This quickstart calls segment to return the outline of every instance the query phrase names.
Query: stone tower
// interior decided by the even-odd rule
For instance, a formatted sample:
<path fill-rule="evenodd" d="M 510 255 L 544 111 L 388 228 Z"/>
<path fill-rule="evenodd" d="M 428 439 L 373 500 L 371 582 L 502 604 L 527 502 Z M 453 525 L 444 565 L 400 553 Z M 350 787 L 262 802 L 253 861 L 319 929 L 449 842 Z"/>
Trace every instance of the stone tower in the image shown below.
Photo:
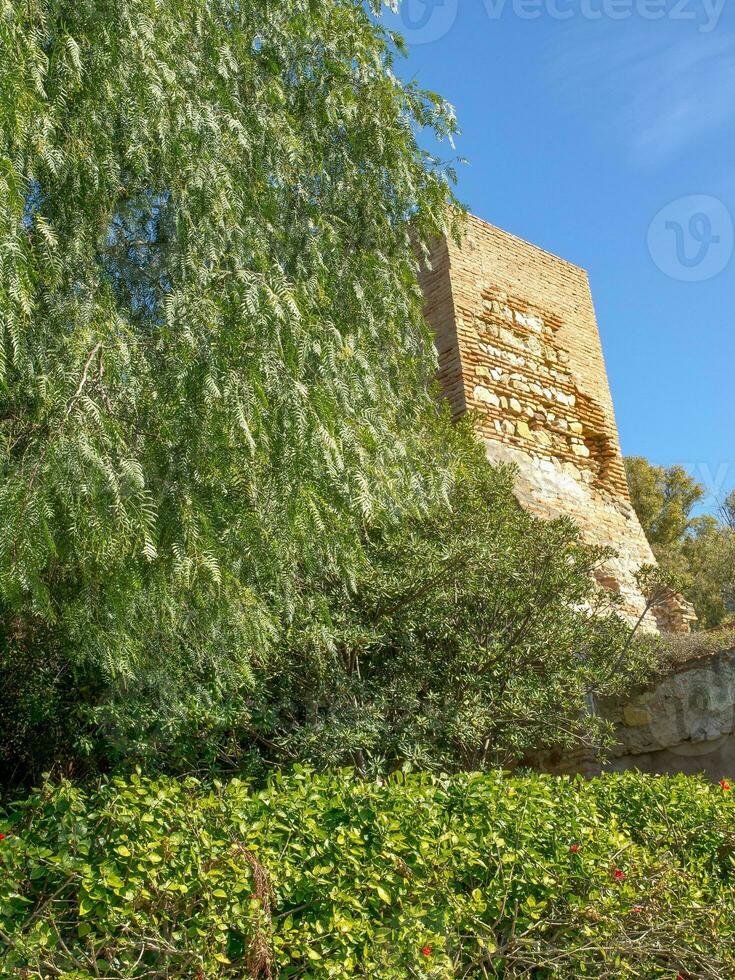
<path fill-rule="evenodd" d="M 434 331 L 439 360 L 439 378 L 456 417 L 472 411 L 490 460 L 514 463 L 517 468 L 516 495 L 525 508 L 545 518 L 567 515 L 574 519 L 590 543 L 613 547 L 619 554 L 600 575 L 600 583 L 622 595 L 625 615 L 634 620 L 646 605 L 633 577 L 641 565 L 654 563 L 654 557 L 630 501 L 611 396 L 587 275 L 583 270 L 474 217 L 469 217 L 462 245 L 443 239 L 436 242 L 420 278 L 425 298 L 425 314 Z M 662 627 L 686 628 L 680 613 L 670 610 L 659 615 Z"/>

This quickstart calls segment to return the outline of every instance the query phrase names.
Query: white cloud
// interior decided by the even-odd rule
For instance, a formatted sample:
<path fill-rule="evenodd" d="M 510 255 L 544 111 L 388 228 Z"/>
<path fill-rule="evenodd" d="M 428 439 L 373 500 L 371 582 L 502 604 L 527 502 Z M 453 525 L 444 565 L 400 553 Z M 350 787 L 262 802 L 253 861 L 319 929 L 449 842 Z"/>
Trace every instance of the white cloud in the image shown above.
<path fill-rule="evenodd" d="M 613 143 L 624 148 L 632 164 L 641 167 L 660 166 L 735 118 L 735 37 L 729 33 L 708 34 L 690 33 L 682 37 L 663 30 L 651 30 L 651 25 L 578 24 L 562 34 L 564 43 L 553 50 L 548 67 L 552 82 L 559 96 L 575 114 L 591 117 L 594 128 L 603 130 Z"/>

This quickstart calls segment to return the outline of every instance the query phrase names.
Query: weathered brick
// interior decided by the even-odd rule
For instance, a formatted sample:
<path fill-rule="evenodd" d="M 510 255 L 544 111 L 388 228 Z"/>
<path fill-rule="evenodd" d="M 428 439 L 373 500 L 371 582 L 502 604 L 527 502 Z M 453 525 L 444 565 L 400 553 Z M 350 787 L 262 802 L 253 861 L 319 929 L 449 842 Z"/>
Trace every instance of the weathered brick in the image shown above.
<path fill-rule="evenodd" d="M 637 619 L 646 604 L 634 579 L 639 566 L 654 563 L 653 555 L 630 501 L 597 322 L 586 271 L 470 215 L 462 244 L 442 238 L 432 246 L 429 267 L 422 267 L 420 279 L 426 300 L 425 314 L 434 331 L 439 357 L 439 377 L 456 418 L 472 410 L 491 460 L 514 462 L 518 469 L 516 492 L 523 505 L 542 517 L 572 516 L 590 543 L 613 547 L 618 554 L 600 574 L 601 581 L 614 582 L 626 615 Z M 647 628 L 656 629 L 653 616 L 647 617 Z"/>

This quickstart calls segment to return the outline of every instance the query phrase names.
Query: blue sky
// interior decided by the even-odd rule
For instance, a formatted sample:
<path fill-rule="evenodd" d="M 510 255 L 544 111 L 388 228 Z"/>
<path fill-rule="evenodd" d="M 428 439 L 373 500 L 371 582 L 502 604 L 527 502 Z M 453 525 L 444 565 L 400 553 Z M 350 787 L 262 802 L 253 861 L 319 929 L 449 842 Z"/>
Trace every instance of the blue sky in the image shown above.
<path fill-rule="evenodd" d="M 461 168 L 457 196 L 475 214 L 586 268 L 590 273 L 624 453 L 644 455 L 657 464 L 684 463 L 708 488 L 707 510 L 735 486 L 735 348 L 733 222 L 735 215 L 735 3 L 729 0 L 405 0 L 401 10 L 382 19 L 408 37 L 409 58 L 399 66 L 402 75 L 442 94 L 455 106 L 462 132 L 455 151 L 470 162 Z"/>

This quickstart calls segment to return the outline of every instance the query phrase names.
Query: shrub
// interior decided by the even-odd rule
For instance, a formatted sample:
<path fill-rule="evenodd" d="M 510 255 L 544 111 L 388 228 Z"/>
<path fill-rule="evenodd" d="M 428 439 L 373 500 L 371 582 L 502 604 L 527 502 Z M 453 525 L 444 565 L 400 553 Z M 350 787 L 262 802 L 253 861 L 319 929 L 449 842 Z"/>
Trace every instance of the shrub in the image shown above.
<path fill-rule="evenodd" d="M 87 792 L 68 783 L 50 785 L 6 810 L 2 820 L 0 904 L 1 975 L 24 977 L 358 977 L 403 980 L 408 977 L 712 977 L 733 976 L 735 806 L 726 790 L 689 777 L 651 778 L 629 773 L 588 782 L 544 776 L 465 775 L 445 778 L 399 774 L 382 784 L 298 771 L 255 793 L 240 779 L 209 787 L 192 780 L 112 779 Z"/>
<path fill-rule="evenodd" d="M 325 632 L 322 621 L 296 619 L 277 654 L 267 662 L 251 699 L 251 733 L 261 741 L 263 754 L 273 763 L 304 762 L 319 769 L 353 765 L 363 773 L 378 774 L 410 764 L 412 768 L 448 772 L 510 766 L 541 751 L 605 745 L 610 734 L 602 719 L 589 711 L 590 695 L 615 696 L 646 680 L 657 655 L 655 639 L 641 638 L 632 643 L 630 626 L 615 614 L 614 597 L 595 588 L 594 574 L 609 552 L 584 545 L 579 529 L 569 520 L 542 521 L 522 510 L 512 492 L 513 472 L 488 465 L 482 446 L 465 442 L 463 432 L 446 433 L 456 462 L 457 479 L 446 503 L 405 520 L 397 531 L 370 530 L 365 541 L 366 561 L 348 592 L 342 582 L 326 577 L 320 593 L 330 628 Z"/>

